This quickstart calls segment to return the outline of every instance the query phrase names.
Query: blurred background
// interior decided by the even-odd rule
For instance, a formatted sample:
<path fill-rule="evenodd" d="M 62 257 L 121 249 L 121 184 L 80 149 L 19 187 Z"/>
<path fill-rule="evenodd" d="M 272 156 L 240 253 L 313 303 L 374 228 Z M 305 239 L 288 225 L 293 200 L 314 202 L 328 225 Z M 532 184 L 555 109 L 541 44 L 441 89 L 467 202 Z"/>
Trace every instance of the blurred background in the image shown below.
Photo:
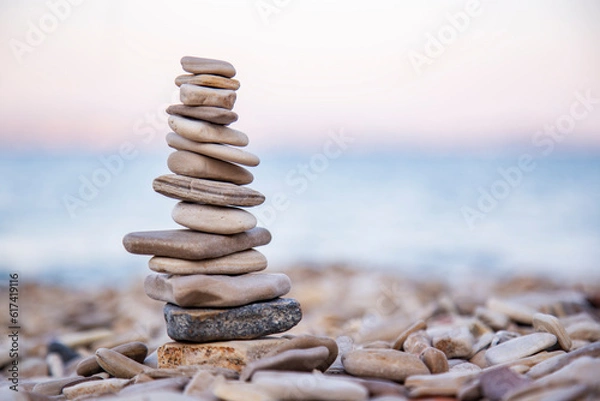
<path fill-rule="evenodd" d="M 179 100 L 174 78 L 182 73 L 179 58 L 189 55 L 228 60 L 236 67 L 241 84 L 235 109 L 241 118 L 231 126 L 250 136 L 248 150 L 262 157 L 251 186 L 267 195 L 267 203 L 251 210 L 273 234 L 272 244 L 262 248 L 274 270 L 298 264 L 348 264 L 359 268 L 458 278 L 468 274 L 503 275 L 523 273 L 578 279 L 600 276 L 600 24 L 600 3 L 594 0 L 548 1 L 443 1 L 433 2 L 385 1 L 249 0 L 245 1 L 25 0 L 0 4 L 0 122 L 0 271 L 19 272 L 22 279 L 62 282 L 121 283 L 147 272 L 147 257 L 127 254 L 121 244 L 122 236 L 131 231 L 177 228 L 169 216 L 175 201 L 154 193 L 151 184 L 154 177 L 167 173 L 166 116 L 163 109 Z"/>

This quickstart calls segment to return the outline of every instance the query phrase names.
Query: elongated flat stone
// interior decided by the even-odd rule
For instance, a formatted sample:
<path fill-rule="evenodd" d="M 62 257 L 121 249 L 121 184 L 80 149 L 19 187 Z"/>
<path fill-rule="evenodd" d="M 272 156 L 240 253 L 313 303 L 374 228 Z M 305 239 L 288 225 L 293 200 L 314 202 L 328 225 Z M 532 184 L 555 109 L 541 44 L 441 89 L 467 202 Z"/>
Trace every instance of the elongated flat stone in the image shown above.
<path fill-rule="evenodd" d="M 278 370 L 293 371 L 310 372 L 322 364 L 329 357 L 329 350 L 323 346 L 313 348 L 297 349 L 287 350 L 272 356 L 267 356 L 251 363 L 245 367 L 240 376 L 240 380 L 245 381 L 250 379 L 255 372 L 263 370 Z"/>
<path fill-rule="evenodd" d="M 152 274 L 146 277 L 144 286 L 146 293 L 150 298 L 174 304 L 183 307 L 233 307 L 245 305 L 255 302 L 277 298 L 288 293 L 291 288 L 291 282 L 287 275 L 281 273 L 273 274 L 254 273 L 236 276 L 212 275 L 197 275 L 175 276 L 160 274 Z"/>
<path fill-rule="evenodd" d="M 254 177 L 249 171 L 240 166 L 191 152 L 178 150 L 169 155 L 167 163 L 170 170 L 177 174 L 196 178 L 230 182 L 239 185 L 243 185 L 251 183 Z"/>
<path fill-rule="evenodd" d="M 263 254 L 253 249 L 248 250 L 235 253 L 218 258 L 207 259 L 194 261 L 190 260 L 161 257 L 154 257 L 150 259 L 149 264 L 150 269 L 156 272 L 179 275 L 202 274 L 215 274 L 234 275 L 247 273 L 264 270 L 267 266 L 267 259 Z"/>
<path fill-rule="evenodd" d="M 140 363 L 143 363 L 148 353 L 148 348 L 144 343 L 138 342 L 130 342 L 112 348 L 111 350 L 122 354 L 131 359 Z M 95 355 L 92 355 L 81 360 L 76 367 L 77 374 L 83 376 L 90 376 L 94 374 L 102 372 L 103 370 L 97 362 Z"/>
<path fill-rule="evenodd" d="M 230 110 L 222 108 L 209 106 L 187 106 L 183 104 L 178 104 L 174 105 L 170 105 L 166 110 L 167 114 L 174 115 L 178 115 L 190 118 L 209 122 L 215 124 L 228 125 L 238 120 L 238 115 L 234 112 Z"/>
<path fill-rule="evenodd" d="M 274 348 L 288 341 L 288 339 L 281 337 L 267 337 L 259 339 L 218 342 L 214 342 L 203 344 L 173 342 L 167 343 L 159 347 L 157 351 L 159 369 L 171 369 L 183 366 L 193 366 L 221 368 L 234 370 L 239 373 L 247 364 L 259 359 L 266 355 Z"/>
<path fill-rule="evenodd" d="M 138 232 L 127 234 L 123 240 L 124 247 L 131 253 L 152 255 L 194 260 L 219 257 L 269 243 L 272 235 L 264 228 L 258 227 L 242 233 L 231 235 L 208 234 L 189 230 L 171 230 Z"/>
<path fill-rule="evenodd" d="M 416 355 L 391 349 L 358 349 L 342 355 L 342 362 L 345 370 L 352 375 L 362 377 L 371 377 L 391 380 L 402 383 L 408 377 L 414 375 L 427 375 L 430 373 L 427 367 Z"/>
<path fill-rule="evenodd" d="M 366 401 L 368 398 L 368 391 L 364 386 L 346 379 L 338 378 L 333 375 L 327 375 L 299 372 L 261 371 L 255 373 L 251 382 L 257 385 L 277 400 L 311 400 L 334 401 Z"/>
<path fill-rule="evenodd" d="M 557 338 L 553 334 L 547 333 L 534 333 L 515 338 L 488 349 L 485 354 L 485 358 L 490 365 L 494 365 L 512 361 L 532 355 L 553 345 L 557 342 Z"/>
<path fill-rule="evenodd" d="M 260 163 L 260 159 L 255 155 L 249 152 L 236 148 L 225 145 L 213 143 L 203 143 L 190 140 L 176 133 L 172 132 L 167 134 L 166 139 L 168 145 L 173 148 L 179 150 L 185 150 L 224 161 L 229 162 L 236 163 L 248 166 L 256 166 Z"/>
<path fill-rule="evenodd" d="M 236 73 L 234 66 L 230 63 L 226 61 L 213 59 L 190 56 L 183 56 L 180 61 L 183 69 L 187 72 L 198 74 L 211 74 L 223 76 L 231 79 Z"/>
<path fill-rule="evenodd" d="M 210 233 L 221 234 L 234 234 L 243 232 L 251 229 L 255 227 L 257 223 L 257 219 L 250 213 L 242 209 L 230 207 L 225 207 L 184 202 L 180 202 L 174 208 L 172 212 L 172 217 L 174 221 L 181 225 L 194 230 Z"/>
<path fill-rule="evenodd" d="M 398 350 L 402 350 L 406 340 L 411 334 L 421 330 L 426 330 L 427 326 L 424 320 L 418 320 L 412 324 L 407 328 L 397 337 L 392 346 L 392 348 Z"/>
<path fill-rule="evenodd" d="M 103 370 L 115 377 L 129 379 L 147 370 L 152 369 L 140 363 L 135 361 L 120 353 L 106 348 L 100 348 L 96 351 L 95 355 L 97 363 L 103 368 Z"/>
<path fill-rule="evenodd" d="M 568 352 L 571 349 L 572 343 L 570 336 L 567 333 L 564 327 L 556 317 L 548 314 L 537 313 L 533 315 L 533 326 L 536 331 L 547 332 L 555 335 L 561 348 Z"/>
<path fill-rule="evenodd" d="M 165 305 L 164 313 L 169 337 L 177 341 L 205 342 L 247 339 L 253 339 L 286 331 L 293 327 L 301 320 L 302 314 L 298 300 L 280 298 L 275 300 L 256 303 L 239 307 L 227 309 L 189 308 L 183 308 L 170 304 Z"/>
<path fill-rule="evenodd" d="M 231 110 L 236 102 L 236 95 L 235 91 L 224 89 L 212 88 L 189 84 L 183 84 L 180 88 L 180 100 L 184 105 L 191 106 L 210 106 L 223 108 Z"/>
<path fill-rule="evenodd" d="M 265 200 L 264 195 L 259 192 L 249 188 L 243 187 L 228 183 L 224 183 L 172 174 L 158 177 L 153 181 L 153 189 L 157 192 L 169 197 L 185 201 L 206 203 L 207 204 L 221 206 L 256 206 L 262 204 Z"/>
<path fill-rule="evenodd" d="M 198 120 L 183 117 L 176 115 L 171 115 L 168 119 L 169 127 L 179 135 L 191 141 L 203 143 L 216 143 L 227 144 L 237 146 L 246 146 L 249 142 L 247 135 L 240 131 L 220 125 Z"/>
<path fill-rule="evenodd" d="M 329 356 L 320 364 L 315 368 L 323 372 L 324 372 L 333 364 L 337 357 L 339 350 L 336 341 L 328 337 L 307 335 L 303 335 L 299 336 L 286 336 L 290 340 L 273 349 L 267 356 L 273 356 L 285 351 L 295 349 L 300 349 L 313 348 L 323 346 L 329 350 Z"/>
<path fill-rule="evenodd" d="M 204 86 L 225 89 L 236 90 L 240 88 L 240 83 L 238 80 L 215 75 L 207 74 L 184 74 L 179 76 L 175 78 L 175 83 L 178 87 L 184 84 L 191 84 Z"/>
<path fill-rule="evenodd" d="M 596 342 L 580 348 L 568 353 L 557 354 L 557 355 L 540 362 L 531 368 L 527 373 L 528 376 L 532 378 L 538 378 L 552 373 L 570 364 L 577 359 L 585 356 L 589 356 L 595 358 L 600 358 L 600 342 Z"/>

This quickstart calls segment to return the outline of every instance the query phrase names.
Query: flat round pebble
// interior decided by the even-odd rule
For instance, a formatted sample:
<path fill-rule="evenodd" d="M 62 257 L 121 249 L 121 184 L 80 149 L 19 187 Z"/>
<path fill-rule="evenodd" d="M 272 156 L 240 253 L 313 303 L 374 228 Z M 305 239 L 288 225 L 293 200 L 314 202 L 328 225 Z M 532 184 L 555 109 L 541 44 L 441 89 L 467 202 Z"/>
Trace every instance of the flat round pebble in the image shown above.
<path fill-rule="evenodd" d="M 231 128 L 216 124 L 212 124 L 208 122 L 183 117 L 176 115 L 171 115 L 168 119 L 168 124 L 171 129 L 181 136 L 192 141 L 202 143 L 210 143 L 227 144 L 237 146 L 246 146 L 249 142 L 248 136 L 242 132 Z"/>
<path fill-rule="evenodd" d="M 215 143 L 196 142 L 188 139 L 174 132 L 172 132 L 167 134 L 166 139 L 168 145 L 174 149 L 185 150 L 223 161 L 235 163 L 253 167 L 259 165 L 260 159 L 255 155 L 247 151 L 226 145 Z"/>
<path fill-rule="evenodd" d="M 231 110 L 236 102 L 236 95 L 235 91 L 224 89 L 213 88 L 189 84 L 183 84 L 180 88 L 180 100 L 184 105 L 191 106 L 210 106 L 223 108 Z"/>
<path fill-rule="evenodd" d="M 163 273 L 179 275 L 202 274 L 214 274 L 233 275 L 249 273 L 264 270 L 267 266 L 267 258 L 257 250 L 251 249 L 216 258 L 200 260 L 189 260 L 155 256 L 149 260 L 149 266 L 150 269 L 159 273 Z"/>
<path fill-rule="evenodd" d="M 240 88 L 240 83 L 238 80 L 215 75 L 207 74 L 185 74 L 177 76 L 174 83 L 178 86 L 185 84 L 191 84 L 211 87 L 225 89 L 236 90 Z"/>
<path fill-rule="evenodd" d="M 185 56 L 181 58 L 180 62 L 184 71 L 196 74 L 212 74 L 232 78 L 236 73 L 234 66 L 230 63 L 226 61 L 192 56 Z"/>
<path fill-rule="evenodd" d="M 425 364 L 420 360 L 418 356 L 408 353 L 391 349 L 361 349 L 342 354 L 342 362 L 345 370 L 352 375 L 362 377 L 371 377 L 391 380 L 402 383 L 408 377 L 414 375 L 422 375 L 430 373 Z"/>
<path fill-rule="evenodd" d="M 215 124 L 228 125 L 238 120 L 238 115 L 234 112 L 230 110 L 222 108 L 209 106 L 187 106 L 183 104 L 170 105 L 166 110 L 167 114 L 173 115 L 177 115 Z"/>
<path fill-rule="evenodd" d="M 515 338 L 488 349 L 485 354 L 485 358 L 490 365 L 494 365 L 512 361 L 532 355 L 553 345 L 557 342 L 557 338 L 553 334 L 547 333 L 534 333 Z"/>
<path fill-rule="evenodd" d="M 239 185 L 243 185 L 251 183 L 254 179 L 253 175 L 249 171 L 242 167 L 232 163 L 226 162 L 192 152 L 178 150 L 170 154 L 167 161 L 168 168 L 174 173 L 195 178 L 216 180 L 217 181 L 229 182 Z"/>
<path fill-rule="evenodd" d="M 195 230 L 209 233 L 222 234 L 237 234 L 251 229 L 255 227 L 257 223 L 257 219 L 250 213 L 242 209 L 237 208 L 198 204 L 185 202 L 181 202 L 174 206 L 172 213 L 172 217 L 174 221 L 183 226 Z"/>

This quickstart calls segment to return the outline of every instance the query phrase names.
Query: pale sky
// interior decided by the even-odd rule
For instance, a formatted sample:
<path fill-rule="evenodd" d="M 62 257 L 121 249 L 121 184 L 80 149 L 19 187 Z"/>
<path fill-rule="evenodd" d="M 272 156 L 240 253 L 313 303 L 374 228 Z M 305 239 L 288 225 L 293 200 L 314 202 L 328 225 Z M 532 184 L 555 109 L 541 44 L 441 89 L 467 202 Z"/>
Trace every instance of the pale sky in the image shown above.
<path fill-rule="evenodd" d="M 436 149 L 523 144 L 528 146 L 536 131 L 561 119 L 566 122 L 578 93 L 600 100 L 600 2 L 593 0 L 483 1 L 472 16 L 467 1 L 358 1 L 276 0 L 213 1 L 73 0 L 33 0 L 2 2 L 0 17 L 0 143 L 1 149 L 112 149 L 151 125 L 145 118 L 164 120 L 153 128 L 162 135 L 168 132 L 161 109 L 177 101 L 174 78 L 182 72 L 178 59 L 187 54 L 227 60 L 235 65 L 241 85 L 235 109 L 241 118 L 231 126 L 247 133 L 257 147 L 291 148 L 320 143 L 329 130 L 343 129 L 364 135 L 373 147 L 408 146 Z M 565 144 L 600 148 L 600 101 L 576 120 Z M 450 35 L 437 54 L 426 53 L 428 44 L 445 33 Z M 411 64 L 411 55 L 428 61 L 418 69 Z M 467 21 L 452 21 L 456 15 L 468 15 Z M 163 141 L 155 140 L 150 146 L 165 146 Z M 52 15 L 51 4 L 61 4 Z M 272 14 L 260 14 L 259 7 Z"/>

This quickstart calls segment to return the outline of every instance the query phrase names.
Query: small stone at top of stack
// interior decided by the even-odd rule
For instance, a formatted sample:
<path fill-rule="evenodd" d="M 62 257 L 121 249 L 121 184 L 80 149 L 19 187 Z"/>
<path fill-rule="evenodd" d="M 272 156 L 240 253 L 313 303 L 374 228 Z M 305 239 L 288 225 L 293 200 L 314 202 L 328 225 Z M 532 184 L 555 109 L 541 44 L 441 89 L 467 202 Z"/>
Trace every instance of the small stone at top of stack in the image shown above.
<path fill-rule="evenodd" d="M 269 230 L 257 227 L 257 219 L 243 208 L 264 203 L 264 195 L 243 185 L 251 183 L 254 176 L 244 167 L 259 165 L 258 157 L 242 149 L 249 141 L 246 134 L 225 126 L 237 120 L 237 114 L 232 111 L 240 83 L 232 77 L 237 73 L 229 62 L 193 57 L 182 57 L 181 63 L 187 74 L 178 76 L 174 82 L 180 87 L 181 104 L 168 106 L 170 132 L 166 137 L 168 145 L 176 150 L 168 158 L 168 167 L 174 174 L 157 177 L 152 185 L 156 192 L 181 201 L 173 208 L 172 219 L 186 229 L 129 233 L 122 241 L 130 253 L 154 255 L 149 262 L 150 269 L 156 272 L 145 279 L 145 290 L 148 297 L 166 302 L 164 312 L 168 335 L 174 340 L 200 342 L 251 339 L 285 331 L 296 325 L 301 319 L 300 306 L 296 300 L 281 298 L 291 289 L 291 282 L 285 274 L 258 273 L 267 267 L 267 259 L 253 247 L 269 244 L 271 237 Z"/>

